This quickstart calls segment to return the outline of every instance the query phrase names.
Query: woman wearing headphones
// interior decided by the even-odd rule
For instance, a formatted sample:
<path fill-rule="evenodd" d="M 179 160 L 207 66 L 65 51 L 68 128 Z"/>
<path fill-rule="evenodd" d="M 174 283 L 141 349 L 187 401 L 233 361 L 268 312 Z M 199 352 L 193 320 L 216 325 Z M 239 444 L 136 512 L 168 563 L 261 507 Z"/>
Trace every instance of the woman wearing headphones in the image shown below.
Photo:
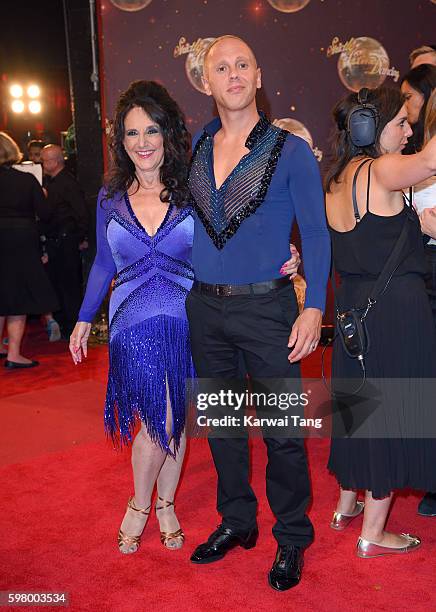
<path fill-rule="evenodd" d="M 436 490 L 436 445 L 433 439 L 410 435 L 410 431 L 421 432 L 421 424 L 428 422 L 433 406 L 418 396 L 422 379 L 436 377 L 436 336 L 423 277 L 426 269 L 419 219 L 406 202 L 402 191 L 436 173 L 436 138 L 432 138 L 420 153 L 408 156 L 400 155 L 412 133 L 402 94 L 397 90 L 382 87 L 351 94 L 336 105 L 333 114 L 337 129 L 333 164 L 326 176 L 326 210 L 332 239 L 334 264 L 342 282 L 337 296 L 342 310 L 363 307 L 393 250 L 399 253 L 388 285 L 366 315 L 365 323 L 370 341 L 369 350 L 363 361 L 367 379 L 380 380 L 390 388 L 392 380 L 405 379 L 395 400 L 384 394 L 375 406 L 375 414 L 363 413 L 356 405 L 371 388 L 368 381 L 358 398 L 354 394 L 354 417 L 373 417 L 377 427 L 364 437 L 337 437 L 332 439 L 329 466 L 342 488 L 331 526 L 340 532 L 358 515 L 363 513 L 363 525 L 357 545 L 358 557 L 371 557 L 411 551 L 420 545 L 420 539 L 415 536 L 391 534 L 384 529 L 394 490 L 406 488 Z M 362 361 L 349 356 L 338 340 L 333 348 L 333 379 L 362 380 Z M 365 502 L 357 501 L 357 490 L 365 490 Z"/>

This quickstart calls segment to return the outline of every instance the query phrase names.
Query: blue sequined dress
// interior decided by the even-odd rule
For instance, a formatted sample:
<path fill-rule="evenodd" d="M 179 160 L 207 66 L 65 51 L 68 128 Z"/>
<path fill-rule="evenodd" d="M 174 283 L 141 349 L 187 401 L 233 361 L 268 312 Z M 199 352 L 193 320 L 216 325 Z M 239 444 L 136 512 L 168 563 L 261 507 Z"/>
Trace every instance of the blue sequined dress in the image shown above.
<path fill-rule="evenodd" d="M 97 205 L 97 254 L 89 276 L 86 293 L 79 315 L 79 321 L 92 321 L 113 280 L 109 312 L 109 354 L 110 362 L 105 410 L 105 430 L 115 440 L 130 442 L 137 418 L 145 424 L 150 437 L 164 449 L 169 452 L 165 426 L 166 418 L 166 381 L 168 386 L 173 416 L 173 435 L 177 449 L 185 422 L 185 379 L 194 376 L 189 339 L 189 330 L 185 309 L 185 301 L 193 281 L 191 258 L 193 234 L 193 218 L 189 207 L 180 209 L 170 205 L 165 218 L 154 236 L 150 237 L 135 215 L 126 194 L 106 200 L 101 189 Z"/>

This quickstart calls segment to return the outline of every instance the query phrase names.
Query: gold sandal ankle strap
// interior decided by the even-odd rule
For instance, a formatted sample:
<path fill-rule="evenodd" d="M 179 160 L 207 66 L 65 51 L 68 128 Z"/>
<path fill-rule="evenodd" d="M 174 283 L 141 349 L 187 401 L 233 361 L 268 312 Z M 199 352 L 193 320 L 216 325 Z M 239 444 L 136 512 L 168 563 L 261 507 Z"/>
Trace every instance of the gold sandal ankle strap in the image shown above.
<path fill-rule="evenodd" d="M 174 499 L 173 501 L 169 501 L 162 498 L 163 497 L 158 496 L 158 500 L 159 500 L 165 505 L 158 506 L 156 503 L 156 510 L 159 510 L 173 506 L 174 506 Z"/>
<path fill-rule="evenodd" d="M 151 504 L 146 508 L 137 508 L 134 504 L 134 500 L 133 496 L 129 498 L 128 504 L 128 508 L 136 512 L 139 512 L 147 516 L 150 514 Z"/>

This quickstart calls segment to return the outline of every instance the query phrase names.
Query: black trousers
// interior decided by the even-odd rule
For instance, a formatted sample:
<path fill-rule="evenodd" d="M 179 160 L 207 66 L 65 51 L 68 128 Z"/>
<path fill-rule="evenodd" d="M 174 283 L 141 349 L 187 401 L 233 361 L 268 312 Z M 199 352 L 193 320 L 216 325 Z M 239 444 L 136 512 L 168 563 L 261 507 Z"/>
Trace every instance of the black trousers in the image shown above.
<path fill-rule="evenodd" d="M 287 346 L 291 327 L 297 316 L 298 310 L 295 294 L 291 288 L 287 287 L 261 295 L 222 297 L 206 296 L 192 290 L 187 298 L 186 305 L 190 327 L 192 351 L 197 374 L 201 378 L 240 378 L 240 354 L 242 353 L 247 370 L 251 377 L 276 378 L 295 378 L 300 376 L 299 365 L 288 362 L 289 350 Z M 308 546 L 313 540 L 313 528 L 306 511 L 310 498 L 310 485 L 303 439 L 275 438 L 264 437 L 268 456 L 266 475 L 266 491 L 270 507 L 276 518 L 273 533 L 279 544 L 291 544 L 302 547 Z M 210 438 L 209 443 L 218 476 L 217 499 L 217 511 L 222 514 L 224 526 L 243 531 L 253 528 L 256 524 L 257 501 L 249 481 L 249 453 L 248 440 L 243 438 Z"/>
<path fill-rule="evenodd" d="M 48 258 L 47 271 L 51 282 L 56 292 L 61 309 L 54 314 L 61 328 L 62 334 L 67 337 L 70 335 L 77 320 L 82 298 L 81 263 L 80 253 L 78 248 L 79 244 L 77 237 L 73 236 L 67 236 L 56 239 L 47 239 L 47 250 Z"/>

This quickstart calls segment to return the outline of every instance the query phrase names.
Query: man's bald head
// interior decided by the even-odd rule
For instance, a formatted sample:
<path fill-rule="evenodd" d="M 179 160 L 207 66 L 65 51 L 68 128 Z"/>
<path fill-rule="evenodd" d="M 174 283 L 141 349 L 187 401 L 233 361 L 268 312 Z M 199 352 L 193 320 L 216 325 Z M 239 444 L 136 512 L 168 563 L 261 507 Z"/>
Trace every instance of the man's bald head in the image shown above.
<path fill-rule="evenodd" d="M 44 172 L 46 174 L 49 176 L 55 176 L 64 168 L 65 164 L 62 148 L 58 145 L 54 144 L 49 144 L 42 149 L 41 156 Z"/>
<path fill-rule="evenodd" d="M 51 159 L 56 160 L 59 162 L 64 162 L 64 159 L 62 149 L 59 145 L 53 144 L 49 144 L 44 147 L 43 146 L 43 151 L 47 155 L 45 156 L 50 158 Z"/>
<path fill-rule="evenodd" d="M 226 35 L 216 39 L 206 51 L 204 60 L 203 81 L 205 93 L 213 97 L 217 105 L 218 111 L 239 111 L 251 106 L 256 110 L 255 98 L 257 89 L 261 88 L 261 72 L 257 65 L 256 58 L 251 48 L 241 38 L 231 35 Z"/>
<path fill-rule="evenodd" d="M 246 53 L 252 58 L 257 68 L 257 61 L 253 51 L 245 41 L 239 37 L 235 35 L 224 35 L 215 39 L 207 49 L 204 56 L 203 63 L 203 73 L 207 73 L 208 65 L 220 47 L 227 42 L 236 41 L 240 42 L 246 49 Z"/>

